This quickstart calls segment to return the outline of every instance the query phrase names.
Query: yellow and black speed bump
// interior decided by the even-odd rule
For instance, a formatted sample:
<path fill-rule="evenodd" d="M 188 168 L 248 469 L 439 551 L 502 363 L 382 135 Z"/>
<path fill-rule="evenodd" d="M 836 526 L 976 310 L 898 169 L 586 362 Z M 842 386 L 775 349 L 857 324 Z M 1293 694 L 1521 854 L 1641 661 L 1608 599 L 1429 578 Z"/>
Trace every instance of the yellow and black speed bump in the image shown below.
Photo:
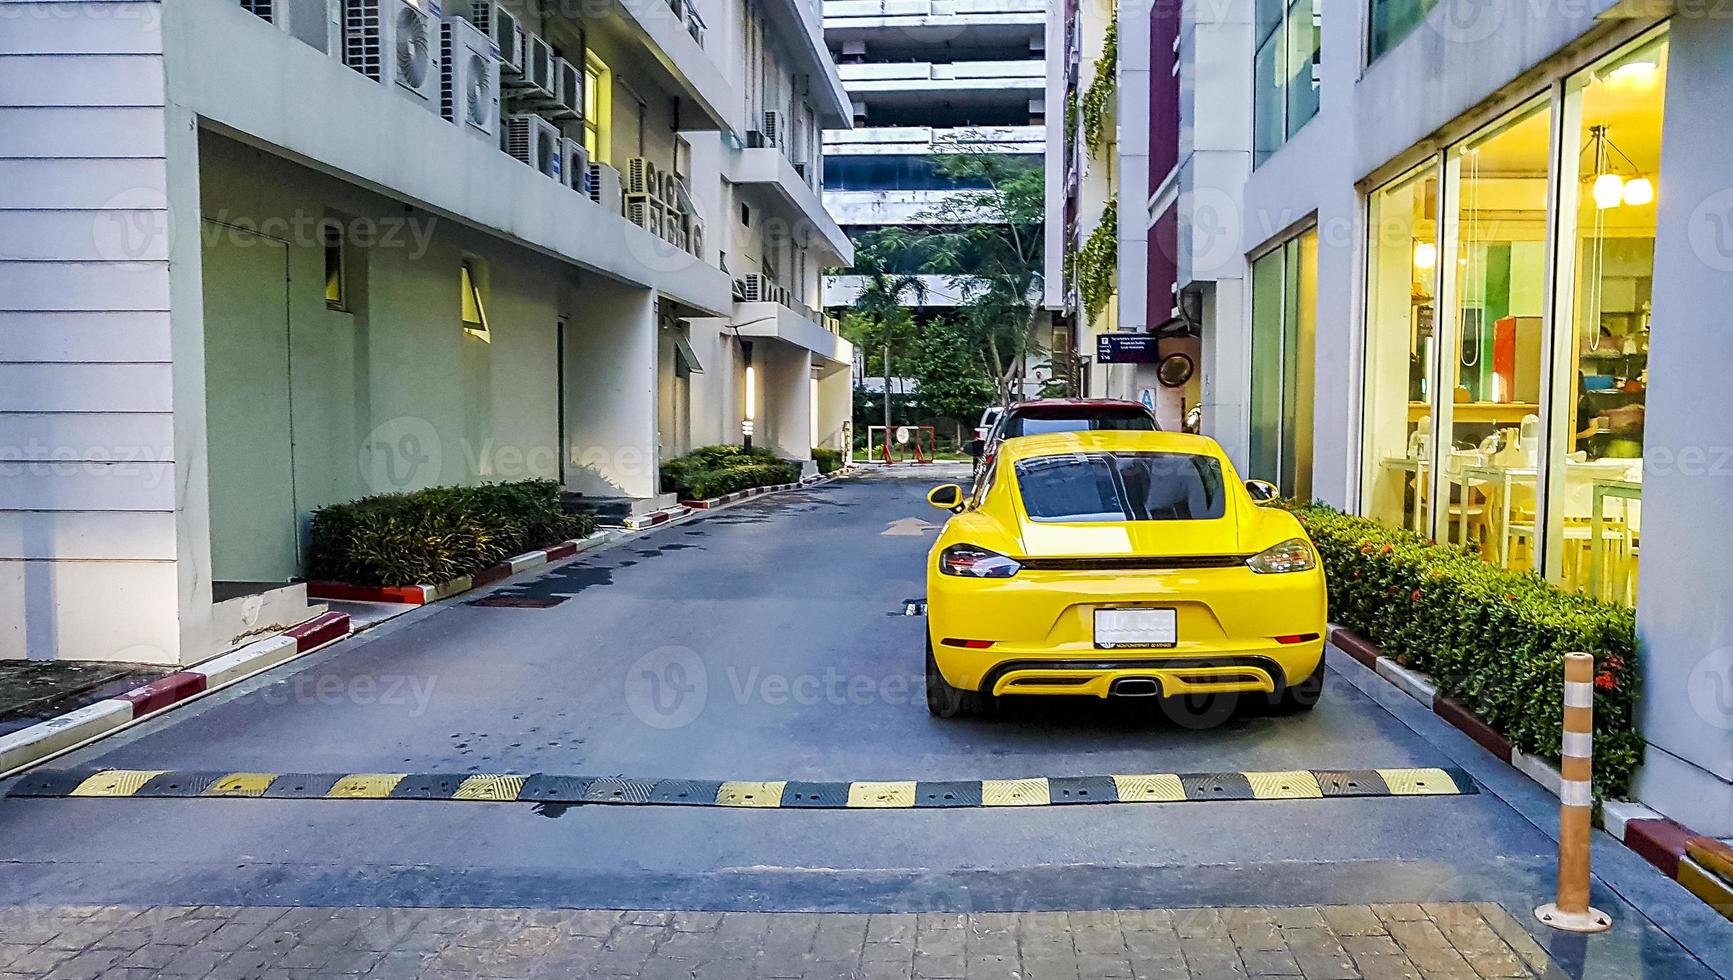
<path fill-rule="evenodd" d="M 750 808 L 883 809 L 1032 806 L 1468 795 L 1478 792 L 1471 778 L 1460 769 L 1388 768 L 1369 770 L 1305 770 L 1197 773 L 1162 773 L 956 781 L 727 781 L 528 774 L 281 773 L 144 770 L 43 770 L 22 776 L 8 790 L 9 797 L 216 798 L 466 801 L 625 805 L 688 805 Z"/>

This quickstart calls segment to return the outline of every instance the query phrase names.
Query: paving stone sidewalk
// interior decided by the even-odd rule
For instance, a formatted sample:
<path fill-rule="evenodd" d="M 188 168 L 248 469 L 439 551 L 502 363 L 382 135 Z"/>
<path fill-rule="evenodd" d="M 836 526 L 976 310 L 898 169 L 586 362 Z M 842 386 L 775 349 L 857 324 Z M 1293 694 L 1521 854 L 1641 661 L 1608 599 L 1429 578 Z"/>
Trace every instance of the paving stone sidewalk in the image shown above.
<path fill-rule="evenodd" d="M 962 978 L 1223 980 L 1241 977 L 1303 977 L 1309 980 L 1481 980 L 1487 978 L 1562 976 L 1538 944 L 1498 904 L 1462 904 L 1068 912 L 875 915 L 857 914 L 219 907 L 65 907 L 0 909 L 0 979 L 205 978 L 248 980 L 355 976 L 394 980 L 461 978 Z"/>

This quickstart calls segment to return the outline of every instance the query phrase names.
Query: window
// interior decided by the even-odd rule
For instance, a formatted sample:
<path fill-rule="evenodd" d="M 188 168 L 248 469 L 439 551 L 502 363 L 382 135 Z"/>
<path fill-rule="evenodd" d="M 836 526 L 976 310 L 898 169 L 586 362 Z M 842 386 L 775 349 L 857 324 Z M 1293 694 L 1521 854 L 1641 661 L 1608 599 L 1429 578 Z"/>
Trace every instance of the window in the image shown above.
<path fill-rule="evenodd" d="M 1641 522 L 1648 347 L 1653 324 L 1650 305 L 1668 44 L 1664 29 L 1633 41 L 1438 155 L 1433 163 L 1371 194 L 1362 511 L 1469 548 L 1491 564 L 1538 573 L 1556 584 L 1614 601 L 1635 603 Z"/>
<path fill-rule="evenodd" d="M 607 164 L 611 156 L 609 145 L 611 125 L 611 72 L 607 65 L 592 52 L 586 51 L 584 71 L 583 141 L 590 160 Z"/>
<path fill-rule="evenodd" d="M 1276 484 L 1286 495 L 1308 500 L 1311 495 L 1313 401 L 1318 237 L 1315 228 L 1278 246 L 1253 262 L 1250 422 L 1250 443 L 1247 476 Z"/>
<path fill-rule="evenodd" d="M 476 264 L 466 259 L 460 267 L 461 315 L 465 333 L 491 344 L 491 336 Z"/>
<path fill-rule="evenodd" d="M 1125 431 L 1152 431 L 1158 428 L 1147 412 L 1137 409 L 1115 410 L 1097 407 L 1084 412 L 1053 409 L 1016 411 L 1006 418 L 1003 439 L 1029 435 L 1102 430 Z"/>
<path fill-rule="evenodd" d="M 1437 351 L 1436 329 L 1439 264 L 1439 167 L 1435 162 L 1372 193 L 1369 199 L 1367 330 L 1365 361 L 1363 498 L 1367 515 L 1429 535 L 1432 414 L 1429 405 L 1435 386 Z"/>
<path fill-rule="evenodd" d="M 325 283 L 325 299 L 328 309 L 343 311 L 347 309 L 344 245 L 344 237 L 341 225 L 328 222 L 321 227 L 322 235 Z"/>
<path fill-rule="evenodd" d="M 1261 164 L 1316 114 L 1319 108 L 1319 87 L 1316 70 L 1319 63 L 1322 0 L 1256 0 L 1254 75 L 1254 166 Z"/>
<path fill-rule="evenodd" d="M 1213 457 L 1183 453 L 1094 453 L 1024 459 L 1014 466 L 1022 502 L 1031 519 L 1038 522 L 1093 522 L 1211 520 L 1225 516 L 1224 478 L 1218 462 Z"/>
<path fill-rule="evenodd" d="M 1368 61 L 1375 60 L 1403 39 L 1424 20 L 1427 15 L 1437 4 L 1438 0 L 1370 0 Z"/>

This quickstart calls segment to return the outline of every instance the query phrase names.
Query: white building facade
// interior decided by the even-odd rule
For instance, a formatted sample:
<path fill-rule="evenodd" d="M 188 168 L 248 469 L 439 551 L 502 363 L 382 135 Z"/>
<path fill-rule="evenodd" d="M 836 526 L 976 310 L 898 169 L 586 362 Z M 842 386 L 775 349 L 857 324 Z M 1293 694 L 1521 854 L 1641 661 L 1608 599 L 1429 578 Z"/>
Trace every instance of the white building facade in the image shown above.
<path fill-rule="evenodd" d="M 817 313 L 821 268 L 850 261 L 853 249 L 818 197 L 822 128 L 849 125 L 848 105 L 811 2 L 790 0 L 611 3 L 577 9 L 484 0 L 443 9 L 430 0 L 361 0 L 240 5 L 228 0 L 0 1 L 0 171 L 0 270 L 8 295 L 0 327 L 0 656 L 190 664 L 265 628 L 305 618 L 304 529 L 313 509 L 381 492 L 537 477 L 559 480 L 570 493 L 642 506 L 662 498 L 658 463 L 698 445 L 740 441 L 747 422 L 786 459 L 809 460 L 814 446 L 843 444 L 852 350 Z"/>
<path fill-rule="evenodd" d="M 1725 177 L 1733 136 L 1717 120 L 1733 83 L 1733 26 L 1686 4 L 1612 1 L 1544 8 L 1463 0 L 1369 0 L 1335 7 L 1307 0 L 1258 0 L 1224 5 L 1187 4 L 1148 17 L 1148 116 L 1119 114 L 1122 237 L 1138 146 L 1147 162 L 1146 272 L 1121 264 L 1119 289 L 1143 291 L 1146 330 L 1166 306 L 1196 328 L 1203 430 L 1222 440 L 1242 472 L 1345 509 L 1476 549 L 1485 560 L 1635 608 L 1643 668 L 1642 732 L 1649 743 L 1635 789 L 1645 803 L 1704 834 L 1733 835 L 1733 606 L 1723 544 L 1733 533 L 1733 457 L 1724 431 L 1733 403 L 1721 378 L 1733 368 L 1733 341 L 1724 312 L 1733 301 L 1733 200 Z"/>

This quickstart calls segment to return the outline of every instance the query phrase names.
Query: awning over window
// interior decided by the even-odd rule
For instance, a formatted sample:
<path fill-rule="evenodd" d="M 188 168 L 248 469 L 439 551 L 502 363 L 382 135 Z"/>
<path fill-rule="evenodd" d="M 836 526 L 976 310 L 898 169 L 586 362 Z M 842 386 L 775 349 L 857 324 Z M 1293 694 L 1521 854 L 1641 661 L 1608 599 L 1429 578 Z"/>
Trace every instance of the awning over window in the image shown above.
<path fill-rule="evenodd" d="M 683 363 L 687 372 L 691 374 L 703 374 L 703 368 L 688 340 L 684 335 L 676 331 L 673 335 L 676 358 Z"/>

